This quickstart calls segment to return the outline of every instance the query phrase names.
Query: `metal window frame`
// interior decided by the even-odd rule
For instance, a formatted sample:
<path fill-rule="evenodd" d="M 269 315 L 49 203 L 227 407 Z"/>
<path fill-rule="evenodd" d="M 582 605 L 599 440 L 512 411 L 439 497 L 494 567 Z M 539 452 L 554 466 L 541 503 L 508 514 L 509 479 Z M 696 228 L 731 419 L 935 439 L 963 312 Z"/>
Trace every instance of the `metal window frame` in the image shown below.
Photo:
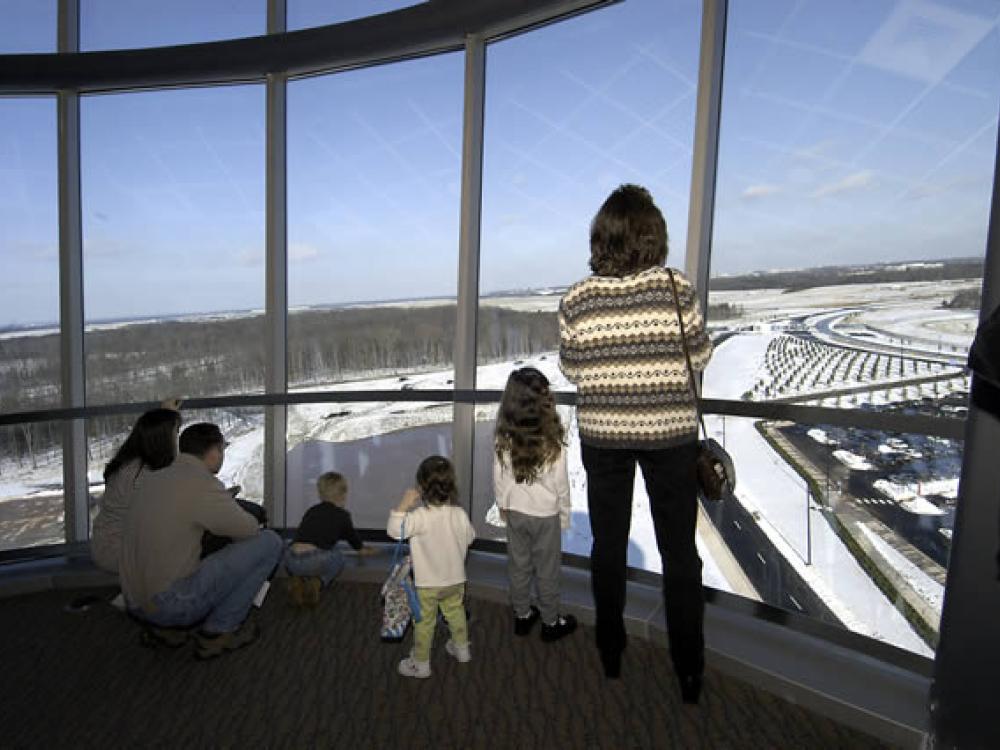
<path fill-rule="evenodd" d="M 84 335 L 84 299 L 82 249 L 82 221 L 80 165 L 80 99 L 78 91 L 70 88 L 57 91 L 57 119 L 59 246 L 61 397 L 63 406 L 73 408 L 85 407 L 86 389 Z M 89 503 L 87 473 L 86 421 L 83 417 L 64 422 L 63 434 L 64 537 L 68 543 L 89 539 Z M 79 48 L 79 0 L 59 0 L 57 23 L 57 48 L 60 54 L 76 53 Z"/>
<path fill-rule="evenodd" d="M 287 75 L 283 73 L 268 73 L 266 78 L 265 243 L 265 391 L 272 393 L 286 393 L 288 389 L 287 360 L 288 257 L 287 248 Z M 272 523 L 278 526 L 286 525 L 287 407 L 284 403 L 265 406 L 264 457 L 264 504 Z M 286 0 L 268 0 L 267 28 L 269 35 L 286 31 L 287 16 Z"/>
<path fill-rule="evenodd" d="M 461 196 L 456 333 L 454 353 L 454 387 L 456 391 L 463 390 L 476 391 L 478 298 L 479 294 L 481 219 L 486 52 L 484 37 L 473 34 L 466 37 L 465 52 L 462 163 L 461 170 Z M 475 404 L 456 401 L 453 408 L 453 454 L 460 496 L 471 514 L 474 480 Z"/>
<path fill-rule="evenodd" d="M 703 312 L 707 310 L 719 143 L 728 0 L 703 0 L 701 39 L 689 208 L 685 271 L 694 282 Z"/>

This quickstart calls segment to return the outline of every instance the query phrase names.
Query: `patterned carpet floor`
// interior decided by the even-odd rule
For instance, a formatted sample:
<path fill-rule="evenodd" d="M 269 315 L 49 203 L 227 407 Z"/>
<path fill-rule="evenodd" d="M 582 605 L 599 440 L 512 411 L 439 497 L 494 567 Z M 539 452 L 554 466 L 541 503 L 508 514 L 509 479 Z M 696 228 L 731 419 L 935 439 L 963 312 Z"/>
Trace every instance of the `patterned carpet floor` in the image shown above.
<path fill-rule="evenodd" d="M 634 638 L 624 656 L 622 680 L 604 679 L 589 627 L 555 644 L 542 644 L 536 630 L 529 638 L 514 637 L 508 609 L 488 601 L 470 600 L 473 662 L 459 665 L 444 652 L 445 628 L 439 626 L 432 658 L 433 677 L 423 681 L 398 677 L 395 664 L 408 653 L 409 642 L 392 646 L 378 641 L 380 614 L 377 585 L 344 581 L 325 593 L 316 610 L 293 609 L 282 586 L 274 586 L 257 618 L 263 632 L 258 643 L 210 662 L 196 662 L 191 645 L 174 650 L 141 647 L 137 625 L 103 602 L 81 612 L 67 611 L 66 604 L 89 591 L 52 591 L 0 600 L 0 728 L 0 746 L 7 748 L 225 747 L 242 748 L 508 748 L 527 749 L 730 748 L 847 748 L 861 750 L 887 745 L 720 673 L 709 671 L 700 707 L 683 707 L 665 649 Z"/>

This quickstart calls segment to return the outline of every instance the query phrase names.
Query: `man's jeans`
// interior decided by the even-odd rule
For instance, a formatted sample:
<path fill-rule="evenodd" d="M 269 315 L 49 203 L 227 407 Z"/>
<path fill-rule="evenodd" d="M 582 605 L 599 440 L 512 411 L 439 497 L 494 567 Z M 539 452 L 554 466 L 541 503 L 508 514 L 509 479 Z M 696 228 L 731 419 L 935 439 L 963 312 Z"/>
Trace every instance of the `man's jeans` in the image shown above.
<path fill-rule="evenodd" d="M 264 530 L 253 537 L 234 542 L 203 559 L 195 572 L 186 578 L 176 581 L 166 590 L 153 596 L 151 612 L 143 611 L 137 613 L 142 619 L 162 627 L 188 627 L 203 621 L 202 630 L 211 633 L 223 633 L 235 631 L 245 620 L 255 595 L 278 564 L 283 547 L 282 539 L 274 531 Z"/>
<path fill-rule="evenodd" d="M 319 549 L 302 552 L 294 552 L 290 549 L 286 552 L 284 563 L 287 571 L 291 576 L 310 577 L 319 577 L 324 587 L 328 586 L 341 572 L 345 564 L 344 556 L 338 549 L 332 548 L 327 550 Z"/>

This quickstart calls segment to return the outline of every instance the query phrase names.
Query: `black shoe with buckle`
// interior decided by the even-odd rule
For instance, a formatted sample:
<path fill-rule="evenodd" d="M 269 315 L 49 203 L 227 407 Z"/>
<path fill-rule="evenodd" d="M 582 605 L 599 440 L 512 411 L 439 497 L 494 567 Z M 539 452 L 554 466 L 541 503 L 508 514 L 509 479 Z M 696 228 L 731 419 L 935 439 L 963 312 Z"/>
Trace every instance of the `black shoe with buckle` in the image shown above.
<path fill-rule="evenodd" d="M 577 628 L 577 619 L 572 615 L 559 615 L 553 624 L 543 624 L 541 631 L 541 639 L 545 642 L 553 642 L 573 633 Z"/>
<path fill-rule="evenodd" d="M 538 608 L 532 605 L 529 614 L 524 617 L 515 616 L 514 621 L 514 629 L 515 635 L 522 636 L 528 635 L 531 631 L 535 623 L 539 620 L 540 614 Z"/>

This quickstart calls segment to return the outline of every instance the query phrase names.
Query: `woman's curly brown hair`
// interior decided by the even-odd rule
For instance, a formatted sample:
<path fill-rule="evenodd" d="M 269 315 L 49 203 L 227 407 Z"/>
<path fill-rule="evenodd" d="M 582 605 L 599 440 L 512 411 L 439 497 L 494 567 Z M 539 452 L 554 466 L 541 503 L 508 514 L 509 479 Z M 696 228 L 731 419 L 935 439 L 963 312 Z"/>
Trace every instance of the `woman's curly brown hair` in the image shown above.
<path fill-rule="evenodd" d="M 592 222 L 590 231 L 591 249 L 590 267 L 595 275 L 620 277 L 637 273 L 651 267 L 664 265 L 668 251 L 668 235 L 664 217 L 645 188 L 631 184 L 624 184 L 617 188 L 605 201 Z"/>
<path fill-rule="evenodd" d="M 557 459 L 564 444 L 564 432 L 546 376 L 534 367 L 525 367 L 510 373 L 499 408 L 495 432 L 495 449 L 498 460 L 509 463 L 517 483 L 530 483 L 536 480 L 541 469 Z"/>
<path fill-rule="evenodd" d="M 427 458 L 419 465 L 416 475 L 416 482 L 423 500 L 430 505 L 435 506 L 454 504 L 459 496 L 454 468 L 450 461 L 444 457 L 435 455 Z"/>

